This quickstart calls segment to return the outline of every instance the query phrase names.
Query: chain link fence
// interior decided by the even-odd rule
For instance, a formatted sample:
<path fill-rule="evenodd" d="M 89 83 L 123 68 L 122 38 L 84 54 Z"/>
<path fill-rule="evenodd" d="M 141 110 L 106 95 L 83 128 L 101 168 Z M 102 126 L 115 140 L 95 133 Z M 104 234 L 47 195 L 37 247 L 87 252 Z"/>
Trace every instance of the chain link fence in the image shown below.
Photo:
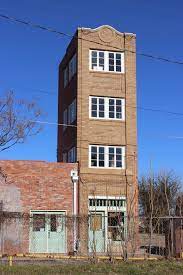
<path fill-rule="evenodd" d="M 183 253 L 183 217 L 133 217 L 126 217 L 120 212 L 108 212 L 107 216 L 101 212 L 91 213 L 87 216 L 82 216 L 72 217 L 68 216 L 63 212 L 56 211 L 42 212 L 32 212 L 31 215 L 26 214 L 2 212 L 0 215 L 0 253 L 3 255 L 32 254 L 69 255 L 93 257 L 101 256 L 116 257 L 121 257 L 125 259 L 132 257 L 156 257 L 160 258 L 169 257 L 182 257 Z"/>

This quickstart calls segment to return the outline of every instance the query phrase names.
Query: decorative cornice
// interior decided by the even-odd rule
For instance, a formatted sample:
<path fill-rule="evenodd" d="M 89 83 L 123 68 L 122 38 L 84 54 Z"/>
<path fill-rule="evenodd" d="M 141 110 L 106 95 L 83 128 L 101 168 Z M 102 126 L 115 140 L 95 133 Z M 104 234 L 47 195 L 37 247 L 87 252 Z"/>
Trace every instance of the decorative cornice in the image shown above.
<path fill-rule="evenodd" d="M 128 36 L 128 35 L 130 36 L 134 36 L 135 38 L 136 34 L 132 33 L 124 33 L 120 32 L 111 26 L 109 25 L 103 25 L 101 26 L 100 26 L 96 28 L 92 29 L 93 28 L 87 28 L 81 27 L 83 28 L 78 28 L 78 30 L 86 31 L 87 33 L 87 31 L 90 32 L 103 32 L 105 30 L 111 31 L 111 34 L 112 32 L 121 36 L 125 35 L 124 34 Z"/>

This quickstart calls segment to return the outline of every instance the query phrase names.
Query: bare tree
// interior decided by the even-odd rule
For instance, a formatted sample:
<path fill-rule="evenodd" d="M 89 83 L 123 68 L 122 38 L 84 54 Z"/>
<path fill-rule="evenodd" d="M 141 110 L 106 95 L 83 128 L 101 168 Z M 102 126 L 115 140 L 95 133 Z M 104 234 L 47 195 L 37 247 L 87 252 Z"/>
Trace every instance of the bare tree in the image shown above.
<path fill-rule="evenodd" d="M 37 134 L 41 131 L 41 127 L 34 121 L 41 117 L 42 113 L 38 107 L 36 102 L 28 102 L 24 100 L 19 100 L 15 98 L 14 93 L 11 91 L 7 93 L 6 92 L 5 96 L 0 99 L 0 152 L 10 148 L 16 144 L 20 143 L 24 143 L 27 138 Z"/>
<path fill-rule="evenodd" d="M 140 179 L 139 184 L 139 193 L 140 213 L 145 216 L 150 217 L 169 216 L 171 212 L 175 210 L 176 205 L 176 201 L 180 191 L 181 186 L 181 182 L 179 178 L 171 171 L 169 172 L 161 172 L 156 175 L 149 176 L 145 177 L 144 176 Z"/>
<path fill-rule="evenodd" d="M 139 183 L 139 190 L 140 210 L 141 214 L 145 217 L 144 224 L 146 231 L 149 235 L 149 256 L 151 253 L 152 237 L 154 233 L 166 233 L 163 231 L 167 230 L 167 244 L 168 252 L 167 256 L 171 255 L 171 250 L 173 251 L 170 246 L 173 245 L 173 239 L 171 235 L 173 226 L 171 216 L 176 211 L 177 198 L 179 194 L 181 186 L 180 179 L 171 171 L 169 172 L 161 172 L 156 175 L 152 174 L 152 175 L 146 177 L 142 177 Z M 167 222 L 165 218 L 165 217 L 167 217 Z M 160 222 L 161 219 L 164 222 Z"/>

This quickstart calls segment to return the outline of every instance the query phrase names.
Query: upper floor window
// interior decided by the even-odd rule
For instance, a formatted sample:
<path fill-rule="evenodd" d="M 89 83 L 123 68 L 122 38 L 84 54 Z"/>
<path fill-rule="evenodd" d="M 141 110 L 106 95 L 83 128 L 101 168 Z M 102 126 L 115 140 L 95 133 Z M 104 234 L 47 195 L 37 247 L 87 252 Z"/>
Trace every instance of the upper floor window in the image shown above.
<path fill-rule="evenodd" d="M 69 105 L 68 110 L 68 123 L 70 124 L 74 122 L 76 118 L 76 99 L 74 99 L 72 103 Z"/>
<path fill-rule="evenodd" d="M 77 65 L 76 54 L 74 54 L 70 61 L 69 62 L 69 63 L 65 68 L 63 72 L 63 78 L 64 84 L 63 82 L 64 86 L 63 84 L 64 88 L 65 88 L 76 72 L 77 70 Z"/>
<path fill-rule="evenodd" d="M 68 82 L 68 68 L 67 66 L 64 70 L 64 88 L 67 86 Z"/>
<path fill-rule="evenodd" d="M 124 73 L 124 53 L 120 52 L 98 51 L 100 50 L 90 50 L 90 69 L 96 71 L 114 72 L 119 73 Z"/>
<path fill-rule="evenodd" d="M 63 125 L 64 123 L 63 127 L 63 131 L 66 129 L 67 125 L 67 109 L 65 109 L 63 113 Z"/>
<path fill-rule="evenodd" d="M 124 120 L 125 118 L 125 99 L 119 98 L 98 97 L 95 96 L 90 96 L 89 101 L 89 107 L 90 117 L 92 118 L 103 119 L 107 119 Z"/>
<path fill-rule="evenodd" d="M 101 71 L 105 69 L 104 64 L 104 52 L 102 51 L 90 51 L 91 59 L 91 69 L 94 70 L 101 70 Z"/>
<path fill-rule="evenodd" d="M 93 168 L 93 167 L 98 168 L 119 168 L 124 169 L 125 167 L 125 147 L 123 146 L 110 146 L 94 145 L 90 145 L 89 148 L 89 166 Z"/>
<path fill-rule="evenodd" d="M 73 123 L 76 119 L 76 99 L 74 99 L 72 103 L 68 106 L 69 107 L 65 109 L 63 113 L 63 131 L 65 131 L 65 130 L 69 124 Z"/>
<path fill-rule="evenodd" d="M 68 162 L 71 163 L 76 162 L 76 147 L 72 147 L 68 152 Z"/>
<path fill-rule="evenodd" d="M 63 162 L 67 162 L 67 152 L 64 152 L 63 155 Z"/>
<path fill-rule="evenodd" d="M 76 72 L 76 54 L 74 54 L 74 55 L 70 61 L 69 64 L 69 82 L 73 76 Z"/>

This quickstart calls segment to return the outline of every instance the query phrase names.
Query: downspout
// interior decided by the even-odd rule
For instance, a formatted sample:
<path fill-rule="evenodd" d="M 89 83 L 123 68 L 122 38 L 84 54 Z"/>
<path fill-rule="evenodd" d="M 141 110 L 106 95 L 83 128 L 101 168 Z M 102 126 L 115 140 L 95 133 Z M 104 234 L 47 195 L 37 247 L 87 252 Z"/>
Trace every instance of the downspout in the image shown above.
<path fill-rule="evenodd" d="M 71 177 L 73 185 L 72 207 L 73 219 L 73 249 L 74 253 L 76 253 L 78 249 L 78 234 L 77 225 L 78 207 L 78 182 L 79 178 L 78 175 L 78 171 L 76 170 L 71 170 Z"/>

